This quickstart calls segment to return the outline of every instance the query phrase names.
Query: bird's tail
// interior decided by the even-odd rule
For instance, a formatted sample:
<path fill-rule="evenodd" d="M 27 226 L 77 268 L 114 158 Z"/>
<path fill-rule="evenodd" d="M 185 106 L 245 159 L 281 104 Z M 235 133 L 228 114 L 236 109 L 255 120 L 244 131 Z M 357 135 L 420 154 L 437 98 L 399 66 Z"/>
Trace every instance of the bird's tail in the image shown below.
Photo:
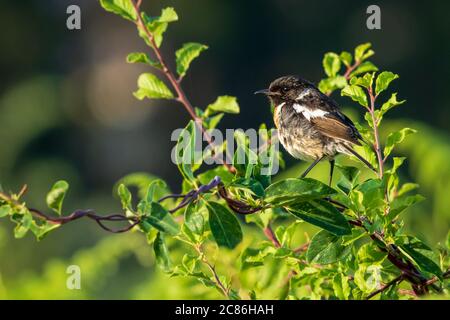
<path fill-rule="evenodd" d="M 376 173 L 377 173 L 377 171 L 370 163 L 354 150 L 350 147 L 346 145 L 343 145 L 344 148 L 349 152 L 359 159 L 362 162 L 370 169 Z"/>

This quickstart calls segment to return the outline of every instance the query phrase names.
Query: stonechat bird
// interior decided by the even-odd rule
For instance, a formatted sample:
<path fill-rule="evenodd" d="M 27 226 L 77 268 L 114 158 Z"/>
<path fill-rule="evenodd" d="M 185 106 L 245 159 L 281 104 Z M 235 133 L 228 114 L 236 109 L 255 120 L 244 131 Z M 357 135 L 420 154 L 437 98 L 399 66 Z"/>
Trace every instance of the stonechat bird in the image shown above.
<path fill-rule="evenodd" d="M 341 153 L 354 155 L 371 169 L 375 171 L 372 165 L 352 148 L 353 145 L 361 145 L 362 137 L 351 120 L 339 110 L 337 103 L 322 92 L 310 82 L 299 77 L 293 76 L 285 76 L 275 80 L 270 84 L 269 88 L 255 92 L 264 94 L 272 101 L 274 108 L 273 116 L 279 139 L 284 148 L 295 158 L 313 162 L 302 175 L 302 178 L 306 176 L 320 160 L 327 159 L 330 163 L 330 175 L 329 184 L 331 185 L 336 155 Z"/>

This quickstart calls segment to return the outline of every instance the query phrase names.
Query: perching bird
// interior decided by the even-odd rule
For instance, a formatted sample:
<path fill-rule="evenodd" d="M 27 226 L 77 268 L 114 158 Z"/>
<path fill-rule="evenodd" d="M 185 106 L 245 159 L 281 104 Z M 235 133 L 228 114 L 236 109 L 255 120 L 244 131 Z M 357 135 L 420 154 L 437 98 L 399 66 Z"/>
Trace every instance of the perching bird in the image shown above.
<path fill-rule="evenodd" d="M 353 145 L 361 145 L 362 137 L 351 120 L 340 111 L 336 102 L 321 92 L 311 82 L 295 76 L 284 76 L 273 81 L 268 89 L 257 91 L 255 93 L 262 93 L 269 97 L 274 106 L 274 122 L 278 130 L 279 140 L 286 150 L 295 158 L 313 162 L 301 176 L 305 177 L 317 163 L 324 159 L 328 159 L 330 163 L 330 175 L 329 184 L 331 185 L 336 154 L 342 153 L 354 155 L 371 169 L 375 171 L 372 165 L 355 151 L 351 149 Z"/>

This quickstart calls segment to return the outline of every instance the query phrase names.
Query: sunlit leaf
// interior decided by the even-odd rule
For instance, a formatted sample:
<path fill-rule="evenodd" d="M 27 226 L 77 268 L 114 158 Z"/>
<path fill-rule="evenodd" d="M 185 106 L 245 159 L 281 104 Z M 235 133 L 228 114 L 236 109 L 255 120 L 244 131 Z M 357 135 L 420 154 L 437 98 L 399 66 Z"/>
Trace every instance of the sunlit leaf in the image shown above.
<path fill-rule="evenodd" d="M 47 195 L 46 200 L 48 207 L 52 209 L 54 211 L 59 215 L 61 215 L 62 207 L 65 196 L 69 188 L 68 182 L 64 181 L 57 181 L 53 186 L 50 191 Z"/>
<path fill-rule="evenodd" d="M 134 92 L 134 95 L 137 99 L 142 100 L 145 98 L 154 99 L 172 99 L 173 95 L 166 85 L 160 79 L 154 75 L 150 73 L 144 73 L 139 76 L 138 81 L 138 90 Z"/>
<path fill-rule="evenodd" d="M 239 222 L 233 213 L 232 213 L 225 207 L 219 203 L 215 202 L 208 202 L 207 205 L 209 213 L 209 222 L 210 228 L 216 242 L 219 246 L 223 246 L 232 249 L 236 247 L 242 240 L 243 236 L 241 228 Z"/>
<path fill-rule="evenodd" d="M 200 55 L 200 53 L 208 48 L 207 46 L 199 43 L 195 43 L 191 42 L 192 43 L 185 43 L 182 48 L 178 49 L 176 52 L 176 56 L 177 72 L 180 77 L 184 77 L 192 61 Z"/>
<path fill-rule="evenodd" d="M 131 21 L 135 21 L 137 18 L 136 12 L 131 1 L 132 0 L 100 0 L 100 3 L 103 8 L 107 11 L 114 13 L 126 19 Z"/>

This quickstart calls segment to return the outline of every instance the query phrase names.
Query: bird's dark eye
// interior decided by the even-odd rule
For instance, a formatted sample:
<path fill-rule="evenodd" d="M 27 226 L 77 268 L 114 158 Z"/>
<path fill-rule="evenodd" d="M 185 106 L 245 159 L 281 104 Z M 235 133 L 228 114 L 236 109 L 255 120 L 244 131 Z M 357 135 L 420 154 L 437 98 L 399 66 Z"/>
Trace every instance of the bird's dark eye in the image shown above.
<path fill-rule="evenodd" d="M 282 87 L 282 89 L 281 89 L 283 93 L 285 93 L 289 91 L 289 88 L 287 87 Z"/>

